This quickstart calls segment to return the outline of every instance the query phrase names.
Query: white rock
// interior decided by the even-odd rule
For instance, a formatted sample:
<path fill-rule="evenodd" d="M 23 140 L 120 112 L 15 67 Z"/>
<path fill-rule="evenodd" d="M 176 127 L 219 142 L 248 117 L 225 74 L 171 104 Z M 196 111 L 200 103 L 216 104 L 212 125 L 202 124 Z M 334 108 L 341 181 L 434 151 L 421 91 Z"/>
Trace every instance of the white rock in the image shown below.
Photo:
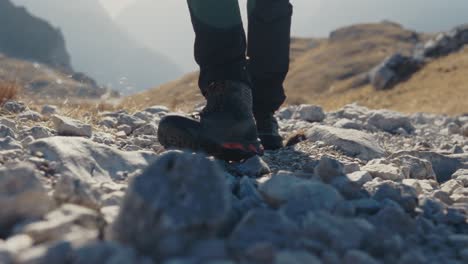
<path fill-rule="evenodd" d="M 373 126 L 384 131 L 391 133 L 397 133 L 399 128 L 403 128 L 407 133 L 411 133 L 414 131 L 414 127 L 411 123 L 410 119 L 408 117 L 396 112 L 387 110 L 377 110 L 372 113 L 367 122 L 368 124 Z"/>
<path fill-rule="evenodd" d="M 20 234 L 12 236 L 5 241 L 5 248 L 10 252 L 14 254 L 17 254 L 33 246 L 34 242 L 32 238 L 30 236 L 23 234 Z"/>
<path fill-rule="evenodd" d="M 261 184 L 259 190 L 262 195 L 271 206 L 277 207 L 286 204 L 296 203 L 296 205 L 300 206 L 309 211 L 320 210 L 331 210 L 337 203 L 343 199 L 337 190 L 330 186 L 316 181 L 306 180 L 291 176 L 276 174 L 271 177 L 271 179 Z"/>
<path fill-rule="evenodd" d="M 405 174 L 404 173 L 400 168 L 395 165 L 384 159 L 376 159 L 369 162 L 363 167 L 362 166 L 362 170 L 367 171 L 375 178 L 379 178 L 385 180 L 400 181 L 404 179 L 405 178 Z"/>
<path fill-rule="evenodd" d="M 457 189 L 462 188 L 463 188 L 463 185 L 457 180 L 449 180 L 441 185 L 441 190 L 445 192 L 450 195 L 456 191 Z"/>
<path fill-rule="evenodd" d="M 324 120 L 325 119 L 325 115 L 322 108 L 318 106 L 310 105 L 300 105 L 293 114 L 292 117 L 294 119 L 301 120 L 309 122 L 320 122 Z"/>
<path fill-rule="evenodd" d="M 369 160 L 382 157 L 385 153 L 384 149 L 378 144 L 376 139 L 372 135 L 359 131 L 351 129 L 343 129 L 326 126 L 318 125 L 307 131 L 306 135 L 308 140 L 315 141 L 322 141 L 329 145 L 335 146 L 337 148 L 345 154 L 353 157 L 357 157 L 364 160 Z"/>
<path fill-rule="evenodd" d="M 372 176 L 369 172 L 365 171 L 357 171 L 350 174 L 347 174 L 348 179 L 353 182 L 361 186 L 365 184 L 365 183 L 373 180 Z"/>
<path fill-rule="evenodd" d="M 64 175 L 68 175 L 78 179 L 87 179 L 93 181 L 108 181 L 114 179 L 121 179 L 121 172 L 132 172 L 137 170 L 146 168 L 148 164 L 156 159 L 156 154 L 148 152 L 124 152 L 108 146 L 96 143 L 88 139 L 75 137 L 71 138 L 65 137 L 50 137 L 52 138 L 41 139 L 36 141 L 29 145 L 29 148 L 32 153 L 40 152 L 46 160 L 57 162 L 56 172 Z"/>
<path fill-rule="evenodd" d="M 59 136 L 70 136 L 87 137 L 91 137 L 92 135 L 92 127 L 77 120 L 76 120 L 66 117 L 56 115 L 52 115 L 52 120 Z"/>

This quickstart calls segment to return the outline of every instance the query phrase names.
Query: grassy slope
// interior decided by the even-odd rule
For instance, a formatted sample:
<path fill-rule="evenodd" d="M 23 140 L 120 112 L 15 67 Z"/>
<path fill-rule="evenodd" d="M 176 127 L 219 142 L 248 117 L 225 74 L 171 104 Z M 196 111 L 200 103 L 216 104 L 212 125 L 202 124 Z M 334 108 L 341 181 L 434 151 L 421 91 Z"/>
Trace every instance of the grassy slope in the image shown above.
<path fill-rule="evenodd" d="M 59 99 L 61 100 L 75 98 L 98 98 L 106 91 L 83 84 L 72 79 L 69 76 L 43 64 L 35 63 L 29 61 L 12 58 L 0 54 L 0 82 L 13 82 L 15 83 L 23 88 L 20 95 L 23 99 L 27 99 L 33 97 L 36 99 L 47 100 L 54 100 Z M 35 83 L 37 84 L 41 83 L 45 86 L 34 89 L 32 85 L 30 85 Z"/>
<path fill-rule="evenodd" d="M 291 51 L 291 68 L 285 85 L 288 97 L 287 104 L 309 103 L 321 105 L 328 110 L 333 110 L 352 102 L 357 102 L 372 108 L 387 108 L 407 112 L 415 112 L 420 111 L 453 114 L 460 114 L 468 111 L 468 100 L 464 100 L 463 95 L 468 95 L 467 77 L 468 67 L 468 52 L 465 50 L 459 53 L 434 61 L 408 81 L 399 85 L 392 90 L 379 92 L 360 82 L 362 75 L 379 63 L 387 56 L 397 51 L 409 53 L 416 42 L 425 40 L 428 36 L 416 34 L 391 23 L 357 25 L 341 29 L 333 33 L 329 39 L 320 40 L 316 39 L 293 39 Z M 175 109 L 188 110 L 203 101 L 197 89 L 197 74 L 193 73 L 185 76 L 180 79 L 159 87 L 125 99 L 124 105 L 139 108 L 157 104 L 163 104 Z"/>

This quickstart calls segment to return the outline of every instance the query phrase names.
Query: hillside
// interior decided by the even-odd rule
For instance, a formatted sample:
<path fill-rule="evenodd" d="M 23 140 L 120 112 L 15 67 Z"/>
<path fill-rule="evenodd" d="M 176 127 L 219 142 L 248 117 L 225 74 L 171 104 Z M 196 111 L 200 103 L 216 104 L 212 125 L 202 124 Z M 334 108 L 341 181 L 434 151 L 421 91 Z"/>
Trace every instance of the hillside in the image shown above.
<path fill-rule="evenodd" d="M 30 14 L 25 8 L 14 6 L 10 0 L 0 0 L 0 52 L 13 57 L 20 58 L 33 61 L 37 61 L 65 71 L 71 71 L 70 57 L 66 48 L 64 38 L 60 30 L 53 27 L 47 22 Z"/>
<path fill-rule="evenodd" d="M 15 3 L 23 5 L 34 14 L 47 20 L 55 26 L 61 29 L 65 37 L 72 59 L 72 66 L 77 70 L 85 73 L 97 80 L 100 84 L 107 85 L 124 93 L 133 93 L 171 80 L 180 75 L 180 70 L 175 64 L 162 55 L 145 47 L 133 39 L 117 25 L 113 21 L 99 3 L 99 1 L 93 0 L 70 1 L 56 0 L 14 0 Z"/>
<path fill-rule="evenodd" d="M 468 108 L 467 102 L 462 100 L 460 94 L 468 94 L 467 89 L 461 80 L 468 67 L 463 61 L 468 57 L 464 52 L 440 59 L 431 63 L 422 71 L 418 73 L 409 80 L 388 91 L 376 91 L 366 84 L 363 75 L 385 58 L 395 52 L 409 53 L 415 45 L 428 39 L 428 35 L 416 33 L 405 29 L 394 23 L 386 22 L 377 24 L 361 24 L 339 29 L 333 32 L 328 39 L 294 38 L 291 49 L 291 70 L 286 83 L 286 89 L 288 97 L 287 104 L 309 103 L 322 105 L 326 110 L 334 110 L 352 102 L 357 102 L 371 108 L 379 108 L 383 107 L 408 112 L 422 111 L 453 114 L 466 112 Z M 196 72 L 152 90 L 126 98 L 124 104 L 134 107 L 143 107 L 155 104 L 163 104 L 178 109 L 187 110 L 204 101 L 197 89 Z M 441 86 L 441 74 L 447 79 L 460 81 L 451 81 L 450 92 L 445 91 L 446 84 Z M 447 73 L 437 69 L 452 69 L 454 63 L 458 66 Z M 409 94 L 413 103 L 407 104 Z"/>
<path fill-rule="evenodd" d="M 0 53 L 0 84 L 6 82 L 12 82 L 23 88 L 20 95 L 23 100 L 29 101 L 32 100 L 36 102 L 39 100 L 44 100 L 49 102 L 53 102 L 58 100 L 87 99 L 97 99 L 110 92 L 113 96 L 117 96 L 114 92 L 108 91 L 104 88 L 98 87 L 94 81 L 79 73 L 71 74 L 61 72 L 54 68 L 44 64 L 32 62 L 6 56 Z"/>

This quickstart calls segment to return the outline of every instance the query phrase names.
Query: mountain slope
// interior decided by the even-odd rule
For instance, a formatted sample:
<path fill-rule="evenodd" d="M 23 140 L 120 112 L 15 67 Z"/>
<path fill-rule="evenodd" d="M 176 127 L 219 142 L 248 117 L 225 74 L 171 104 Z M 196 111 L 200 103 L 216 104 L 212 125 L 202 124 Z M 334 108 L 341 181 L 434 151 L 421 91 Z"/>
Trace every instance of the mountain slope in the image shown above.
<path fill-rule="evenodd" d="M 53 27 L 45 21 L 32 15 L 25 9 L 14 5 L 8 0 L 0 0 L 0 52 L 13 57 L 41 62 L 66 71 L 71 71 L 70 58 L 65 46 L 64 38 L 61 32 Z"/>
<path fill-rule="evenodd" d="M 72 64 L 77 70 L 87 73 L 102 84 L 111 86 L 125 93 L 140 91 L 146 88 L 169 81 L 180 74 L 179 68 L 165 57 L 140 45 L 114 23 L 104 9 L 100 6 L 99 1 L 91 0 L 72 1 L 52 0 L 15 0 L 16 3 L 23 4 L 35 14 L 48 20 L 54 25 L 61 28 L 65 36 L 72 58 Z"/>

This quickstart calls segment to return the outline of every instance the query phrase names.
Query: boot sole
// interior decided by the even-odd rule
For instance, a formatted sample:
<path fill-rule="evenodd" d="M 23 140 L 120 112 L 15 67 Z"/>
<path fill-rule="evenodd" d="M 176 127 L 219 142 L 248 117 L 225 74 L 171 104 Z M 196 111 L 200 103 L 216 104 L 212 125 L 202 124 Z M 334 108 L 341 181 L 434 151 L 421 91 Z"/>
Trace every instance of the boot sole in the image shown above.
<path fill-rule="evenodd" d="M 202 151 L 219 159 L 229 161 L 240 161 L 258 155 L 263 155 L 263 148 L 258 141 L 254 142 L 219 142 L 209 135 L 201 135 L 201 126 L 199 121 L 181 116 L 166 116 L 160 122 L 158 130 L 158 134 L 159 142 L 166 148 L 189 149 L 197 152 Z"/>

